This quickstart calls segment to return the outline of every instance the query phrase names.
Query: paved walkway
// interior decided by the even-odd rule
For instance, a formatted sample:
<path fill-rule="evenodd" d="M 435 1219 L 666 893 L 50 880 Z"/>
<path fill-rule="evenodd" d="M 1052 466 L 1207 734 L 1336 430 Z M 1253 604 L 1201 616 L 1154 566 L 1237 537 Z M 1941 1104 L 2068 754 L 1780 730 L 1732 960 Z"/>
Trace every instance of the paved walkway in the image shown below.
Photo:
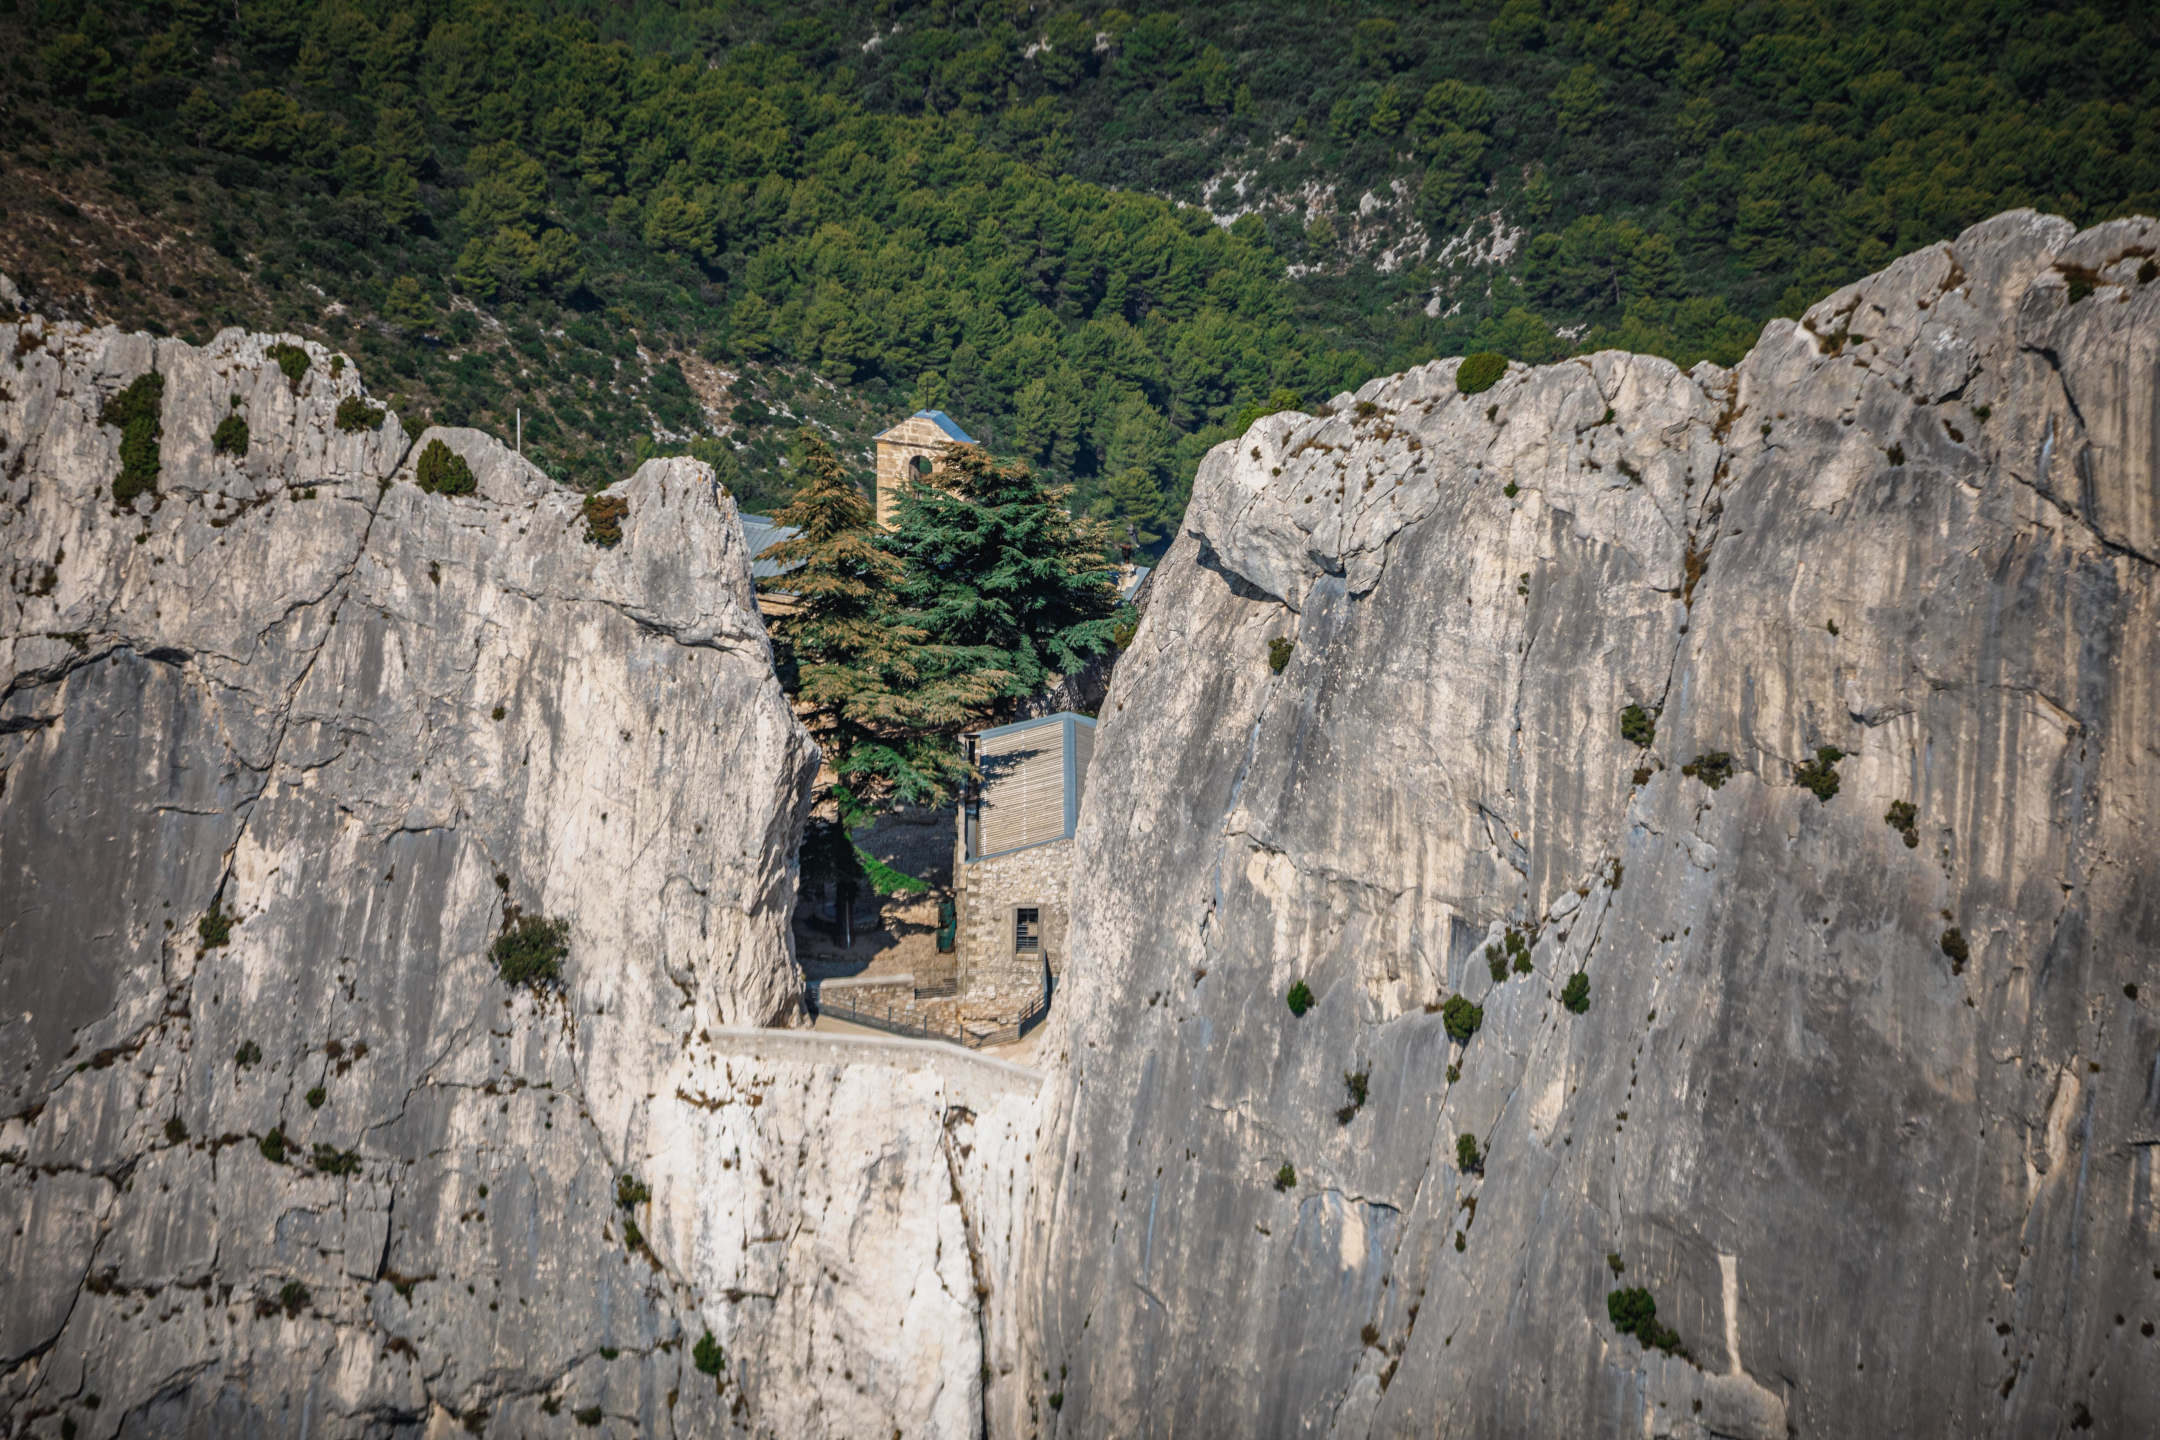
<path fill-rule="evenodd" d="M 823 1021 L 814 1031 L 721 1026 L 709 1032 L 717 1049 L 728 1055 L 779 1063 L 880 1065 L 912 1072 L 929 1071 L 965 1093 L 991 1098 L 1003 1095 L 1035 1095 L 1044 1077 L 1041 1072 L 1013 1061 L 943 1042 L 916 1040 L 849 1029 L 827 1029 Z"/>

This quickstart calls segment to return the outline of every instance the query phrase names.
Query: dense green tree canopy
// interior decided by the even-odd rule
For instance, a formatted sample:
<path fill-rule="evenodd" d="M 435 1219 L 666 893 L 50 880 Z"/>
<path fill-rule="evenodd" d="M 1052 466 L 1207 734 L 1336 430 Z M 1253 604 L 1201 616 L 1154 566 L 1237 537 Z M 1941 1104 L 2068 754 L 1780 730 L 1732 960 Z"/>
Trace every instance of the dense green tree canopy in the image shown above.
<path fill-rule="evenodd" d="M 1001 679 L 1000 697 L 1017 700 L 1037 695 L 1053 675 L 1071 675 L 1111 649 L 1119 611 L 1107 538 L 1097 523 L 1071 516 L 1058 489 L 1044 485 L 1025 463 L 999 463 L 977 446 L 956 446 L 948 451 L 933 485 L 909 484 L 903 491 L 892 531 L 878 542 L 902 563 L 899 597 L 909 619 L 935 641 Z"/>
<path fill-rule="evenodd" d="M 605 482 L 654 449 L 703 454 L 751 502 L 781 504 L 794 489 L 785 436 L 808 418 L 857 456 L 869 434 L 922 402 L 950 408 L 995 449 L 1049 473 L 1127 543 L 1156 544 L 1180 509 L 1199 453 L 1284 391 L 1305 405 L 1376 372 L 1475 348 L 1535 362 L 1601 343 L 1730 362 L 1761 325 L 1901 253 L 2013 204 L 2052 208 L 2083 221 L 2160 206 L 2160 7 L 2131 0 L 1484 0 L 1444 5 L 1358 0 L 1324 6 L 1215 0 L 1148 9 L 1010 0 L 627 0 L 611 6 L 498 0 L 159 0 L 133 7 L 27 0 L 1 14 L 0 261 L 53 305 L 91 288 L 108 314 L 196 333 L 232 321 L 299 329 L 355 352 L 407 416 L 509 429 L 522 410 L 529 451 L 560 475 Z"/>
<path fill-rule="evenodd" d="M 793 502 L 774 518 L 799 533 L 765 553 L 785 572 L 767 587 L 787 594 L 794 608 L 773 618 L 770 629 L 792 662 L 797 698 L 808 706 L 808 723 L 838 781 L 835 799 L 843 822 L 893 803 L 924 805 L 946 800 L 967 774 L 964 760 L 950 737 L 983 716 L 1011 679 L 983 646 L 960 646 L 934 634 L 897 603 L 907 585 L 904 563 L 877 544 L 872 507 L 822 440 L 806 431 L 802 440 L 802 483 Z"/>

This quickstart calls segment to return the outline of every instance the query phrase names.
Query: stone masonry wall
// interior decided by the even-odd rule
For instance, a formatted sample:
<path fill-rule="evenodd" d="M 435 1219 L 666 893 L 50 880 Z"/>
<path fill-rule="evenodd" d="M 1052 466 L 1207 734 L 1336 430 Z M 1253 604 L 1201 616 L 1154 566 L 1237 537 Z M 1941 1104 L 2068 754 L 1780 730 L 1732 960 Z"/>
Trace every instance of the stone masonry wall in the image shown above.
<path fill-rule="evenodd" d="M 1068 839 L 961 864 L 958 871 L 961 1010 L 963 1021 L 1008 1024 L 1019 1018 L 1041 995 L 1044 959 L 1056 973 L 1063 965 L 1073 842 Z M 1043 951 L 1017 956 L 1012 947 L 1014 907 L 1032 905 L 1041 910 Z"/>

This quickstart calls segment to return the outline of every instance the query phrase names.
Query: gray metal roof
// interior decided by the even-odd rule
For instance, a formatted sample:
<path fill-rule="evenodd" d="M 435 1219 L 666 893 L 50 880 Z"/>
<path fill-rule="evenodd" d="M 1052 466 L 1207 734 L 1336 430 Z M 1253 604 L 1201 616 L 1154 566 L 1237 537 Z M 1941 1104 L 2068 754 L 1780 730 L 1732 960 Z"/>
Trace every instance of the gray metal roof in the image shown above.
<path fill-rule="evenodd" d="M 778 524 L 767 516 L 740 511 L 739 515 L 748 551 L 752 558 L 752 575 L 755 580 L 773 579 L 784 573 L 786 568 L 775 562 L 758 558 L 770 548 L 799 534 L 798 528 Z"/>
<path fill-rule="evenodd" d="M 944 412 L 940 410 L 917 411 L 912 418 L 921 418 L 929 420 L 938 427 L 955 442 L 965 444 L 973 444 L 973 439 Z"/>
<path fill-rule="evenodd" d="M 983 859 L 1069 838 L 1076 829 L 1093 747 L 1095 720 L 1069 711 L 982 731 L 968 738 L 982 775 L 967 828 L 967 860 Z"/>

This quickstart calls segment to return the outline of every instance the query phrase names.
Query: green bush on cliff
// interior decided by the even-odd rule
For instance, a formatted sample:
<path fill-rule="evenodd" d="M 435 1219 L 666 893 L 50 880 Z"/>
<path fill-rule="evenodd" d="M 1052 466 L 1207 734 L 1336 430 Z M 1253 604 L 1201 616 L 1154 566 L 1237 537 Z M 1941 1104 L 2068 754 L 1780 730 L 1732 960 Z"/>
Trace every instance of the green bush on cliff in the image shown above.
<path fill-rule="evenodd" d="M 1733 758 L 1729 752 L 1715 751 L 1699 755 L 1681 767 L 1682 774 L 1699 780 L 1707 787 L 1713 790 L 1719 789 L 1734 772 Z"/>
<path fill-rule="evenodd" d="M 1482 1025 L 1483 1009 L 1459 994 L 1450 996 L 1442 1008 L 1443 1023 L 1450 1038 L 1458 1043 L 1466 1043 Z"/>
<path fill-rule="evenodd" d="M 286 342 L 278 342 L 266 347 L 265 355 L 276 363 L 285 376 L 291 389 L 296 393 L 311 364 L 310 356 L 303 347 Z"/>
<path fill-rule="evenodd" d="M 717 1376 L 726 1364 L 724 1351 L 712 1332 L 708 1329 L 693 1349 L 693 1364 L 698 1371 L 709 1376 Z"/>
<path fill-rule="evenodd" d="M 1795 782 L 1815 795 L 1819 801 L 1826 803 L 1837 793 L 1840 781 L 1834 766 L 1846 753 L 1834 746 L 1822 746 L 1817 749 L 1814 759 L 1794 766 L 1793 771 Z"/>
<path fill-rule="evenodd" d="M 380 427 L 388 413 L 384 407 L 370 403 L 362 397 L 353 395 L 342 398 L 336 410 L 334 420 L 338 431 L 349 433 L 372 431 Z"/>
<path fill-rule="evenodd" d="M 1590 1007 L 1590 989 L 1586 973 L 1578 970 L 1565 983 L 1560 998 L 1563 1007 L 1575 1014 L 1584 1014 Z"/>
<path fill-rule="evenodd" d="M 1458 1135 L 1457 1148 L 1457 1168 L 1465 1174 L 1482 1174 L 1485 1157 L 1475 1136 L 1468 1133 Z"/>
<path fill-rule="evenodd" d="M 1459 392 L 1466 395 L 1477 394 L 1489 389 L 1505 375 L 1508 365 L 1506 357 L 1493 352 L 1477 352 L 1466 357 L 1456 371 L 1455 380 Z"/>
<path fill-rule="evenodd" d="M 1286 1002 L 1293 1016 L 1302 1017 L 1312 1006 L 1315 1002 L 1314 994 L 1305 981 L 1299 980 L 1293 984 L 1286 995 Z"/>
<path fill-rule="evenodd" d="M 248 452 L 250 441 L 249 427 L 245 419 L 236 414 L 228 414 L 214 429 L 212 439 L 214 452 L 243 459 Z"/>
<path fill-rule="evenodd" d="M 1686 1357 L 1687 1353 L 1675 1331 L 1658 1323 L 1656 1303 L 1644 1287 L 1629 1287 L 1608 1292 L 1608 1315 L 1615 1327 L 1621 1334 L 1634 1335 L 1643 1346 Z"/>
<path fill-rule="evenodd" d="M 477 482 L 466 460 L 437 437 L 425 447 L 416 465 L 415 482 L 423 491 L 448 495 L 467 495 L 476 492 Z"/>
<path fill-rule="evenodd" d="M 619 496 L 595 493 L 587 495 L 582 504 L 586 542 L 602 548 L 614 548 L 623 539 L 622 524 L 629 514 L 628 500 Z"/>
<path fill-rule="evenodd" d="M 1631 703 L 1620 714 L 1620 732 L 1624 740 L 1638 747 L 1647 748 L 1655 740 L 1655 717 L 1640 704 Z"/>
<path fill-rule="evenodd" d="M 561 981 L 561 963 L 568 953 L 569 922 L 564 919 L 524 914 L 512 905 L 506 913 L 503 927 L 489 951 L 505 983 L 540 990 L 553 987 Z"/>
<path fill-rule="evenodd" d="M 160 468 L 161 416 L 164 377 L 151 371 L 139 377 L 103 405 L 100 422 L 121 429 L 120 455 L 121 467 L 111 486 L 115 504 L 124 508 L 140 495 L 155 495 Z"/>

